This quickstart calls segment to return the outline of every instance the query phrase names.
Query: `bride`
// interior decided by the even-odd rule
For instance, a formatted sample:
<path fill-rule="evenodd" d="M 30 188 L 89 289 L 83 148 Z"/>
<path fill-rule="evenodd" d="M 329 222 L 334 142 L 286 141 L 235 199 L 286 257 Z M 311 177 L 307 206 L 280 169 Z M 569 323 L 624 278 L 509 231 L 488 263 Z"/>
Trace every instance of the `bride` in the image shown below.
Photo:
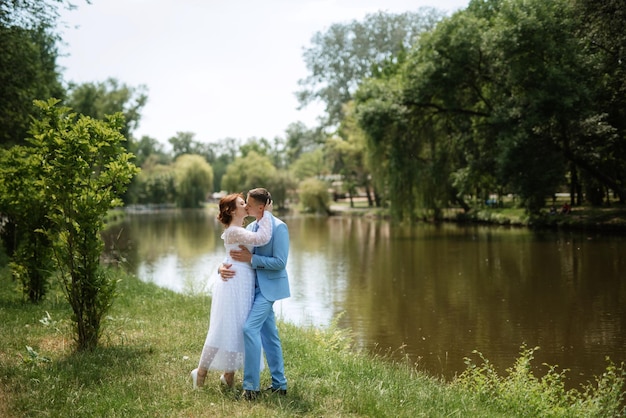
<path fill-rule="evenodd" d="M 220 378 L 221 382 L 229 387 L 233 387 L 235 371 L 243 367 L 244 353 L 243 328 L 254 299 L 255 281 L 255 272 L 248 263 L 231 260 L 229 255 L 230 249 L 239 249 L 239 245 L 246 245 L 251 252 L 253 247 L 265 245 L 270 241 L 272 232 L 271 203 L 263 209 L 263 215 L 258 224 L 258 230 L 254 232 L 247 230 L 243 227 L 244 218 L 248 215 L 245 202 L 241 194 L 230 194 L 220 200 L 218 219 L 225 227 L 222 237 L 226 250 L 227 258 L 224 264 L 232 264 L 231 269 L 236 271 L 234 277 L 217 281 L 213 287 L 209 329 L 200 358 L 198 367 L 191 372 L 194 389 L 203 386 L 208 369 L 225 371 Z"/>

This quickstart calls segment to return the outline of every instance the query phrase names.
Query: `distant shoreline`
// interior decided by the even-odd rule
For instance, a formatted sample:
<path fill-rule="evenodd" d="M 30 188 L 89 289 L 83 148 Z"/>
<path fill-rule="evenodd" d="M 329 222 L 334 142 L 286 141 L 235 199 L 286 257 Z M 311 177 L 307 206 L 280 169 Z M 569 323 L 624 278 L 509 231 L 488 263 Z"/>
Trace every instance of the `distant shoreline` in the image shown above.
<path fill-rule="evenodd" d="M 488 208 L 466 212 L 460 209 L 444 209 L 442 218 L 438 221 L 445 222 L 488 224 L 493 225 L 572 230 L 592 230 L 596 231 L 626 233 L 626 207 L 616 205 L 612 207 L 592 207 L 588 206 L 574 207 L 571 213 L 567 214 L 543 212 L 538 215 L 526 215 L 522 209 L 502 208 Z M 389 218 L 388 211 L 378 208 L 371 208 L 360 206 L 351 209 L 348 204 L 333 204 L 330 208 L 335 216 L 357 216 L 383 218 Z M 432 222 L 436 221 L 425 217 L 419 221 Z"/>

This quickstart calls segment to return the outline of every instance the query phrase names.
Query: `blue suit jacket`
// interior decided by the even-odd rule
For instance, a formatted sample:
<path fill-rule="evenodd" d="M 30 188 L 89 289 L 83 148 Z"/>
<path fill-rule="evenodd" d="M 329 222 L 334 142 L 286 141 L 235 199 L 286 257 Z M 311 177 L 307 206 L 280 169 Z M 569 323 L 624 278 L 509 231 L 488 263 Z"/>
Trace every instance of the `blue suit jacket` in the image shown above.
<path fill-rule="evenodd" d="M 268 244 L 260 247 L 255 247 L 251 262 L 252 268 L 256 270 L 257 279 L 261 292 L 266 299 L 270 301 L 276 301 L 290 296 L 290 291 L 287 271 L 286 268 L 289 250 L 289 234 L 287 226 L 284 222 L 272 215 L 272 237 Z M 248 229 L 253 229 L 255 225 L 256 221 L 248 225 Z"/>

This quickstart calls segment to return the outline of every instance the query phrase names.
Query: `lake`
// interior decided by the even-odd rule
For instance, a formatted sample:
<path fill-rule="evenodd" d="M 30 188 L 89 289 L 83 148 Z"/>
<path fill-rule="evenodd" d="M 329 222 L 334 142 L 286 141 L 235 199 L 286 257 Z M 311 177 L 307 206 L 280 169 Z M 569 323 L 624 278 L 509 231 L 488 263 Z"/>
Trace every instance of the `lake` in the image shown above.
<path fill-rule="evenodd" d="M 538 376 L 548 370 L 544 363 L 566 369 L 569 388 L 590 381 L 606 369 L 606 355 L 618 364 L 626 359 L 626 237 L 618 235 L 564 231 L 534 231 L 526 228 L 420 223 L 409 228 L 396 226 L 387 221 L 357 217 L 284 216 L 291 238 L 288 265 L 292 297 L 276 303 L 275 309 L 281 319 L 303 326 L 327 326 L 335 321 L 339 327 L 350 330 L 358 346 L 369 351 L 413 362 L 419 370 L 448 379 L 465 370 L 465 357 L 479 360 L 473 351 L 479 351 L 502 372 L 513 365 L 523 344 L 530 348 L 538 347 L 533 364 Z M 127 269 L 144 281 L 187 294 L 207 292 L 207 282 L 225 255 L 221 237 L 222 227 L 215 218 L 216 213 L 208 209 L 191 211 L 174 210 L 128 214 L 121 224 L 110 227 L 104 235 L 109 256 L 123 259 Z"/>

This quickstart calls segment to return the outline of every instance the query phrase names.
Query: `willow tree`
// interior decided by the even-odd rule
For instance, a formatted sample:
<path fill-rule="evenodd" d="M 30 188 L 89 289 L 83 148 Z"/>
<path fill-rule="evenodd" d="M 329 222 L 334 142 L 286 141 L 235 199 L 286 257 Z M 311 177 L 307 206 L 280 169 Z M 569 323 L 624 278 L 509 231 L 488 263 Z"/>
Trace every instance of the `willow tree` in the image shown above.
<path fill-rule="evenodd" d="M 594 89 L 602 76 L 594 73 L 593 60 L 586 56 L 576 33 L 578 22 L 570 4 L 564 1 L 546 2 L 535 0 L 520 2 L 472 1 L 468 8 L 439 23 L 433 31 L 423 36 L 392 76 L 378 77 L 363 84 L 357 95 L 357 112 L 362 126 L 382 154 L 392 196 L 401 195 L 400 205 L 415 205 L 435 208 L 453 195 L 459 204 L 469 194 L 479 194 L 491 188 L 516 194 L 529 212 L 537 212 L 565 181 L 566 162 L 585 170 L 612 187 L 620 185 L 601 167 L 602 155 L 599 135 L 592 141 L 585 137 L 593 121 L 603 122 L 593 104 Z M 604 131 L 607 144 L 614 143 L 609 131 Z M 597 135 L 607 125 L 595 124 Z"/>
<path fill-rule="evenodd" d="M 375 185 L 382 193 L 382 200 L 389 200 L 391 215 L 396 219 L 412 219 L 418 192 L 418 181 L 422 167 L 422 152 L 424 145 L 419 135 L 409 129 L 409 121 L 406 117 L 406 107 L 401 104 L 401 78 L 399 74 L 392 73 L 384 78 L 371 79 L 362 84 L 355 97 L 356 106 L 356 115 L 359 125 L 365 133 L 367 141 L 367 154 L 370 161 L 377 161 L 371 165 Z"/>
<path fill-rule="evenodd" d="M 179 156 L 174 163 L 174 169 L 176 180 L 176 198 L 178 206 L 182 208 L 200 208 L 205 201 L 212 190 L 213 182 L 213 171 L 211 167 L 201 155 L 184 154 Z"/>
<path fill-rule="evenodd" d="M 242 192 L 245 194 L 249 190 L 256 187 L 265 187 L 271 192 L 272 179 L 276 176 L 277 170 L 268 156 L 258 154 L 256 151 L 251 151 L 244 157 L 238 157 L 227 167 L 226 172 L 222 178 L 222 189 L 231 192 Z"/>

